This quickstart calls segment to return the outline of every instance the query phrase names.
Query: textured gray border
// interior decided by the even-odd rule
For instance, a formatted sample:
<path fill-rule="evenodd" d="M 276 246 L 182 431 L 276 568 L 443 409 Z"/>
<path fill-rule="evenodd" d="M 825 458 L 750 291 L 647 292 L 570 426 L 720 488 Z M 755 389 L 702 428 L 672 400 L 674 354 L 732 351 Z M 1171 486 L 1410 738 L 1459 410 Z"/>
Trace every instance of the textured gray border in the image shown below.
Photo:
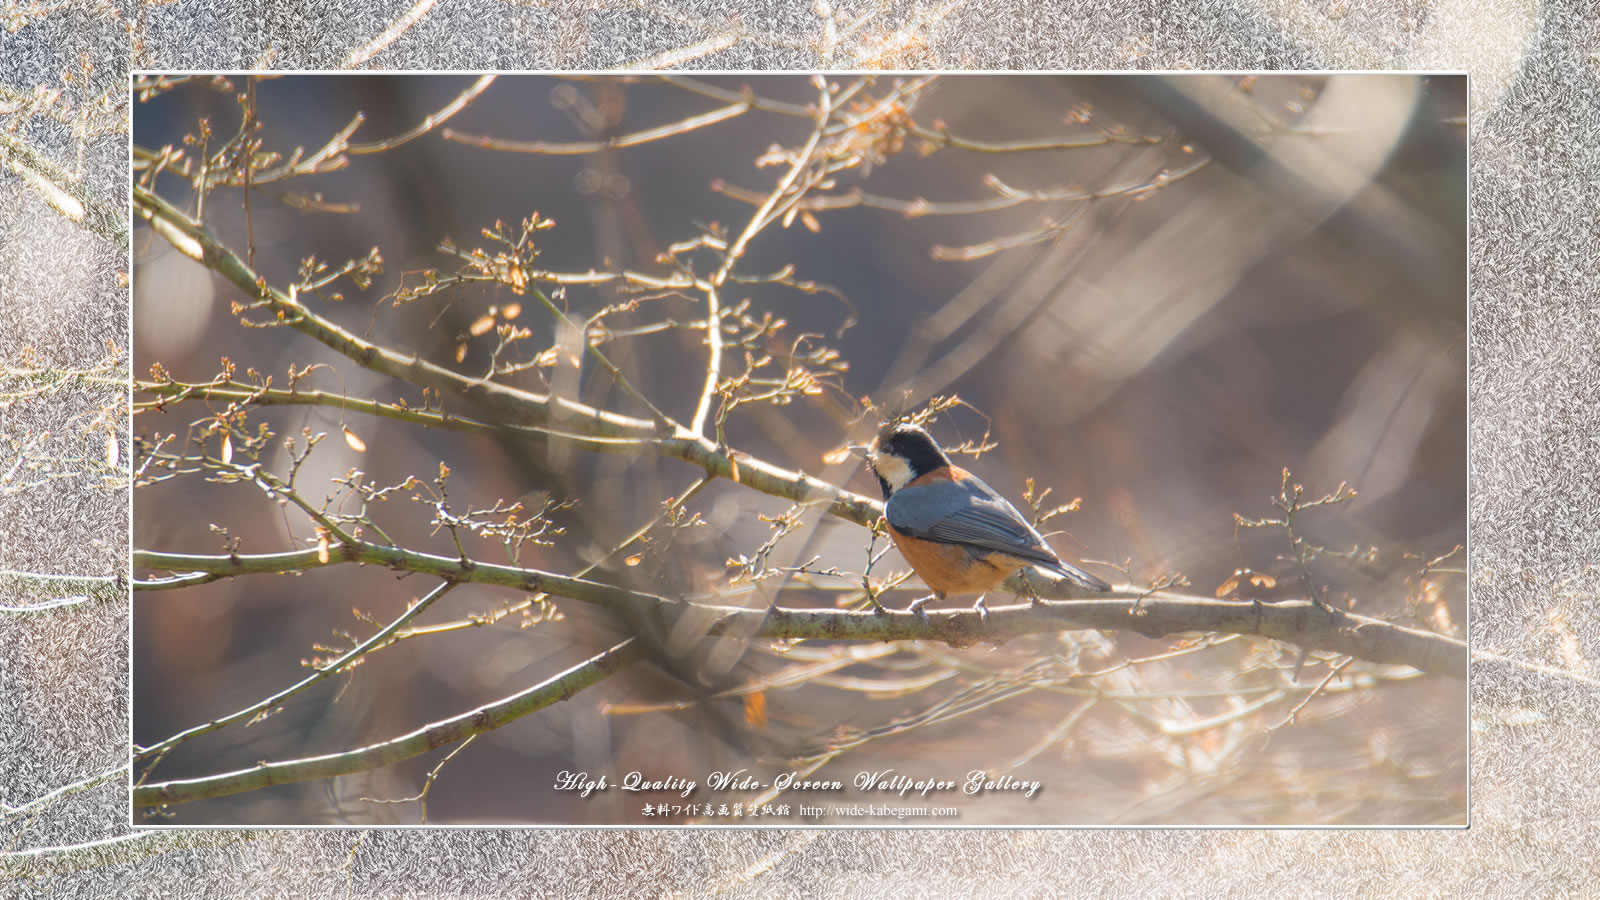
<path fill-rule="evenodd" d="M 599 3 L 462 2 L 432 6 L 366 64 L 424 68 L 603 66 L 672 53 L 689 65 L 728 67 L 849 65 L 875 52 L 891 64 L 973 67 L 1468 68 L 1472 78 L 1472 622 L 1475 647 L 1554 668 L 1587 670 L 1600 653 L 1600 478 L 1600 226 L 1600 18 L 1580 3 L 1335 0 L 1196 2 L 1189 5 L 1049 2 L 891 3 L 849 38 L 832 40 L 813 2 L 776 2 L 744 9 L 693 0 L 666 9 Z M 9 892 L 44 895 L 297 896 L 435 896 L 705 894 L 820 897 L 864 894 L 1002 896 L 1380 895 L 1423 896 L 1579 895 L 1592 892 L 1600 806 L 1600 686 L 1523 667 L 1479 663 L 1474 671 L 1473 826 L 1470 831 L 803 832 L 401 831 L 180 832 L 123 837 L 123 786 L 112 782 L 52 804 L 22 836 L 7 822 L 0 871 Z M 125 25 L 132 24 L 139 66 L 338 66 L 400 19 L 412 3 L 179 3 L 107 7 L 86 1 L 0 37 L 0 75 L 9 85 L 55 84 L 81 51 L 92 54 L 103 77 L 127 72 Z M 123 610 L 103 608 L 0 622 L 5 802 L 15 803 L 116 764 L 125 735 L 126 658 Z M 53 304 L 56 295 L 17 292 L 27 265 L 70 273 L 72 283 L 105 285 L 106 259 L 55 251 L 0 263 L 8 303 Z M 0 176 L 8 242 L 53 227 L 57 215 L 13 176 Z M 96 658 L 100 682 L 69 681 L 49 660 L 68 655 Z M 82 546 L 92 528 L 38 518 L 63 549 Z M 52 510 L 4 508 L 0 515 L 19 523 Z M 115 303 L 117 291 L 99 287 L 86 300 Z M 92 841 L 105 842 L 62 853 L 35 850 Z"/>

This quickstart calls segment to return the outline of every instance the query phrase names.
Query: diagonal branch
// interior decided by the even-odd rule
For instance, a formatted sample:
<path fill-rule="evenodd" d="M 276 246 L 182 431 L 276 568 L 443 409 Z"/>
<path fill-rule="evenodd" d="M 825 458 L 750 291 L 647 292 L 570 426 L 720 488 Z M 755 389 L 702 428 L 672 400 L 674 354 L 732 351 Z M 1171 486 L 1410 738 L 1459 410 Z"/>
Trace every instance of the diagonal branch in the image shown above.
<path fill-rule="evenodd" d="M 252 719 L 267 712 L 278 704 L 331 676 L 345 670 L 353 662 L 392 636 L 403 626 L 414 619 L 455 587 L 455 582 L 447 581 L 413 604 L 393 622 L 330 663 L 288 688 L 234 713 L 176 734 L 154 745 L 136 749 L 134 757 L 140 759 L 155 755 L 158 759 L 180 744 L 247 718 Z"/>
<path fill-rule="evenodd" d="M 761 492 L 801 502 L 828 501 L 830 513 L 866 526 L 883 514 L 880 502 L 828 484 L 803 472 L 792 471 L 715 444 L 712 440 L 678 427 L 664 432 L 649 420 L 601 410 L 564 397 L 533 392 L 462 375 L 416 356 L 399 353 L 353 334 L 268 285 L 264 279 L 206 229 L 148 189 L 135 184 L 132 194 L 136 211 L 178 249 L 222 275 L 249 296 L 265 301 L 287 324 L 370 370 L 472 402 L 494 416 L 497 426 L 529 429 L 552 439 L 572 442 L 586 449 L 604 452 L 649 452 L 678 459 Z"/>
<path fill-rule="evenodd" d="M 644 643 L 631 637 L 601 653 L 537 685 L 499 701 L 429 725 L 394 739 L 341 753 L 261 765 L 220 775 L 140 786 L 133 790 L 134 807 L 148 807 L 230 795 L 275 785 L 315 780 L 369 770 L 399 762 L 494 729 L 570 697 L 644 658 Z"/>

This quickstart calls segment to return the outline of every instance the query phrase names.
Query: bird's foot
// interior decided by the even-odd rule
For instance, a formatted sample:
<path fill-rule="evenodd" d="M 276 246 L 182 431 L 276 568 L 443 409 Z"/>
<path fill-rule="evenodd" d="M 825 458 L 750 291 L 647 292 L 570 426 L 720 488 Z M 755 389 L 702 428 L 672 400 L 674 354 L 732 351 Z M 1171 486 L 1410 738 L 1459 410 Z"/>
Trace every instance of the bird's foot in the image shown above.
<path fill-rule="evenodd" d="M 927 613 L 924 608 L 929 602 L 939 598 L 937 594 L 932 594 L 913 601 L 908 607 L 907 611 L 917 615 L 925 625 L 930 621 Z"/>
<path fill-rule="evenodd" d="M 973 608 L 979 613 L 980 623 L 987 625 L 989 616 L 989 612 L 986 605 L 985 599 L 986 595 L 980 595 L 974 604 Z"/>
<path fill-rule="evenodd" d="M 1027 571 L 1029 570 L 1023 569 L 1019 574 L 1022 586 L 1022 590 L 1018 593 L 1028 598 L 1031 607 L 1036 608 L 1046 605 L 1043 600 L 1037 593 L 1029 581 Z"/>

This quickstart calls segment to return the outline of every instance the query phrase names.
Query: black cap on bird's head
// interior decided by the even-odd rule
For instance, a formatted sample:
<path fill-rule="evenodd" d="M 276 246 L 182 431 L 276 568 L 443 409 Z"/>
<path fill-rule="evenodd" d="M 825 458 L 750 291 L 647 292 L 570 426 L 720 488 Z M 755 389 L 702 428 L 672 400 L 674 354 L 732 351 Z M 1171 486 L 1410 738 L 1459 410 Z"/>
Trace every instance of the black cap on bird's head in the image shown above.
<path fill-rule="evenodd" d="M 869 464 L 880 483 L 885 499 L 914 479 L 941 467 L 950 465 L 950 461 L 929 433 L 921 427 L 909 422 L 892 422 L 884 425 L 866 453 Z"/>

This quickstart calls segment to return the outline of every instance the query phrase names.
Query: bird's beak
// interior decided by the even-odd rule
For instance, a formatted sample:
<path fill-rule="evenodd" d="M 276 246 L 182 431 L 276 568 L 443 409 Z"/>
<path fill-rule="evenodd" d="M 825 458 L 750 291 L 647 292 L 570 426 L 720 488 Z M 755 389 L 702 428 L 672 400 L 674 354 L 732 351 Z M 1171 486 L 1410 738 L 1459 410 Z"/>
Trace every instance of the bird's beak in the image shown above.
<path fill-rule="evenodd" d="M 866 447 L 854 445 L 850 445 L 831 450 L 823 456 L 824 463 L 831 466 L 840 464 L 846 461 L 849 457 L 854 456 L 861 459 L 866 459 Z"/>

